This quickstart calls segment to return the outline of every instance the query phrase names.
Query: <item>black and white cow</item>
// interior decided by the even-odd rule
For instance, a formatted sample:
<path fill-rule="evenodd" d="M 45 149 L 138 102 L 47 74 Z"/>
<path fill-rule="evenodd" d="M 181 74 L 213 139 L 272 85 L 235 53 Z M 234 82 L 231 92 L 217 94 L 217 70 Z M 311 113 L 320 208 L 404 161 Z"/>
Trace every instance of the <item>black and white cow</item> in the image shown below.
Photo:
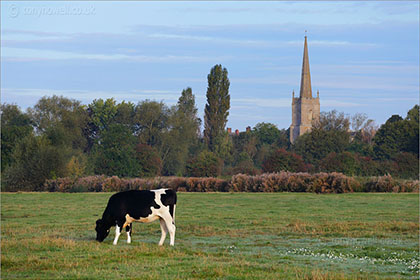
<path fill-rule="evenodd" d="M 168 231 L 170 236 L 170 245 L 174 247 L 175 233 L 175 211 L 177 198 L 175 190 L 165 189 L 160 189 L 156 190 L 134 190 L 117 193 L 111 196 L 101 219 L 97 220 L 95 229 L 97 233 L 96 241 L 102 242 L 108 235 L 112 226 L 116 226 L 116 235 L 113 244 L 116 245 L 122 230 L 126 227 L 127 235 L 127 243 L 131 243 L 132 222 L 135 221 L 146 223 L 152 222 L 159 219 L 162 233 L 161 238 L 159 242 L 159 246 L 163 246 Z"/>

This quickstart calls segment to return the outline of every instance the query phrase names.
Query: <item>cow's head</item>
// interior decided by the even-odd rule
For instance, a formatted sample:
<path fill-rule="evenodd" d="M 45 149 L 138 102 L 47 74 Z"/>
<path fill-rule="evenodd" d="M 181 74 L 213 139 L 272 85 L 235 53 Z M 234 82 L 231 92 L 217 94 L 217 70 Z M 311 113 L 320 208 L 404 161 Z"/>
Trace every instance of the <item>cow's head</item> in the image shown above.
<path fill-rule="evenodd" d="M 110 231 L 110 228 L 106 226 L 102 219 L 98 219 L 96 222 L 96 226 L 95 231 L 96 229 L 97 235 L 96 240 L 100 242 L 102 242 L 108 235 Z"/>

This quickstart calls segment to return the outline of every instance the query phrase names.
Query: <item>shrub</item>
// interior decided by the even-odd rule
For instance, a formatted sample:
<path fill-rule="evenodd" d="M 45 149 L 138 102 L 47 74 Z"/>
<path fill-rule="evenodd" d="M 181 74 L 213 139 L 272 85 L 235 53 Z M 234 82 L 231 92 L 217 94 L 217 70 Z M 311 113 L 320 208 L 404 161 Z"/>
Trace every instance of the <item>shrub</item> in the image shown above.
<path fill-rule="evenodd" d="M 370 180 L 366 182 L 365 187 L 365 191 L 368 192 L 390 192 L 395 191 L 395 188 L 397 185 L 396 181 L 393 179 L 391 175 L 384 175 L 386 176 L 373 177 L 372 176 Z"/>
<path fill-rule="evenodd" d="M 399 180 L 394 179 L 391 175 L 387 174 L 389 175 L 375 177 L 371 177 L 365 182 L 364 186 L 363 191 L 368 192 L 419 192 L 419 180 L 403 180 L 399 179 Z"/>

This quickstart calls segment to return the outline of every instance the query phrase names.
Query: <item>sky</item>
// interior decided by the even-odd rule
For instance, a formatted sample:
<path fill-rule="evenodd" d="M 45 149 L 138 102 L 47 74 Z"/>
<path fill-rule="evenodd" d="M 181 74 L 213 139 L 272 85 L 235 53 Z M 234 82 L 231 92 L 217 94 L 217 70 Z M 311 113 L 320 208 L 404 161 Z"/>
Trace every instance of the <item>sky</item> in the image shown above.
<path fill-rule="evenodd" d="M 242 131 L 261 122 L 271 122 L 281 129 L 290 127 L 292 92 L 299 94 L 304 38 L 307 34 L 313 95 L 319 90 L 321 111 L 335 110 L 348 114 L 363 113 L 380 125 L 395 113 L 405 117 L 408 110 L 419 103 L 419 1 L 321 1 L 315 2 L 267 1 L 225 1 L 205 2 L 159 1 L 155 2 L 137 1 L 117 2 L 105 1 L 83 2 L 1 1 L 1 103 L 18 104 L 23 111 L 34 106 L 42 96 L 61 95 L 88 104 L 97 99 L 115 98 L 118 102 L 123 101 L 137 103 L 145 99 L 161 101 L 170 106 L 175 104 L 184 88 L 191 87 L 196 98 L 199 117 L 203 119 L 207 87 L 207 76 L 214 65 L 221 64 L 229 72 L 231 104 L 227 126 Z"/>

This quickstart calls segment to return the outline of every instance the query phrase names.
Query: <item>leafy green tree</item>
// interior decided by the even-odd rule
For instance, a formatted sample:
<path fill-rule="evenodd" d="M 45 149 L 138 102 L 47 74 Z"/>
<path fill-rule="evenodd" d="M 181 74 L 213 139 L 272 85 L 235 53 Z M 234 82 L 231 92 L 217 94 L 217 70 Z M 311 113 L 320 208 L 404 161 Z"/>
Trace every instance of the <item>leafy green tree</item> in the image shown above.
<path fill-rule="evenodd" d="M 230 107 L 230 101 L 229 88 L 230 84 L 227 70 L 220 65 L 215 65 L 211 70 L 208 76 L 207 99 L 207 103 L 205 107 L 204 126 L 205 126 L 204 133 L 204 139 L 210 151 L 218 153 L 225 153 L 228 147 L 221 147 L 221 145 L 227 144 L 225 134 L 225 128 Z"/>
<path fill-rule="evenodd" d="M 152 177 L 160 175 L 161 170 L 162 166 L 162 162 L 156 149 L 148 145 L 144 144 L 138 144 L 136 147 L 136 158 L 138 165 L 139 163 L 139 168 L 138 172 L 135 176 L 142 177 Z"/>
<path fill-rule="evenodd" d="M 17 105 L 3 104 L 1 106 L 1 170 L 2 174 L 7 167 L 11 165 L 12 161 L 12 152 L 18 141 L 22 139 L 33 131 L 32 122 L 28 115 L 21 112 Z"/>
<path fill-rule="evenodd" d="M 150 101 L 151 100 L 146 100 L 141 102 L 136 106 L 135 110 L 136 134 L 139 138 L 139 142 L 145 144 L 158 148 L 160 150 L 163 140 L 163 134 L 167 131 L 168 127 L 169 110 L 166 105 L 162 102 Z"/>
<path fill-rule="evenodd" d="M 197 116 L 197 109 L 195 105 L 195 98 L 190 87 L 183 90 L 176 106 L 171 108 L 168 121 L 169 130 L 165 133 L 164 142 L 162 149 L 163 167 L 163 175 L 176 175 L 181 176 L 185 173 L 185 169 L 187 158 L 191 155 L 190 147 L 197 145 L 199 138 L 201 121 Z"/>
<path fill-rule="evenodd" d="M 418 157 L 419 151 L 419 106 L 415 105 L 408 113 L 405 119 L 398 115 L 391 116 L 379 129 L 373 139 L 374 143 L 373 149 L 377 158 L 382 159 L 390 159 L 399 152 L 406 152 L 416 154 Z"/>
<path fill-rule="evenodd" d="M 404 149 L 405 152 L 412 153 L 418 156 L 419 156 L 419 105 L 415 105 L 413 108 L 408 111 L 407 116 L 405 120 L 407 124 L 407 138 Z"/>
<path fill-rule="evenodd" d="M 19 190 L 35 191 L 42 190 L 42 186 L 45 180 L 53 178 L 66 176 L 66 164 L 68 160 L 67 154 L 57 147 L 52 145 L 49 139 L 44 136 L 35 136 L 33 133 L 29 134 L 19 141 L 13 151 L 12 157 L 13 163 L 5 172 L 3 182 L 6 190 L 14 191 Z"/>
<path fill-rule="evenodd" d="M 232 165 L 234 173 L 245 173 L 249 174 L 250 172 L 254 173 L 257 172 L 254 166 L 253 160 L 257 153 L 257 148 L 258 140 L 255 134 L 250 131 L 245 131 L 247 132 L 242 132 L 237 135 L 233 135 L 229 138 L 232 140 L 232 156 L 233 160 Z"/>
<path fill-rule="evenodd" d="M 89 121 L 86 126 L 84 130 L 84 135 L 87 140 L 88 144 L 86 150 L 88 153 L 92 148 L 94 144 L 96 144 L 100 136 L 103 131 L 107 130 L 110 125 L 115 122 L 114 120 L 118 110 L 116 102 L 113 98 L 110 98 L 105 100 L 101 99 L 95 99 L 92 103 L 88 105 L 87 110 L 86 109 L 89 119 Z"/>
<path fill-rule="evenodd" d="M 352 176 L 356 175 L 360 175 L 360 164 L 357 155 L 346 151 L 338 154 L 333 151 L 320 161 L 319 166 L 320 170 L 326 172 L 340 172 L 344 174 Z"/>
<path fill-rule="evenodd" d="M 260 144 L 268 144 L 270 145 L 276 143 L 280 137 L 281 133 L 277 126 L 271 123 L 267 123 L 261 122 L 263 123 L 258 123 L 253 129 L 253 133 L 257 138 L 258 139 Z"/>
<path fill-rule="evenodd" d="M 122 101 L 122 102 L 116 105 L 116 112 L 114 118 L 115 123 L 121 124 L 126 126 L 131 129 L 134 134 L 135 128 L 135 106 L 133 103 L 129 102 Z"/>
<path fill-rule="evenodd" d="M 133 135 L 130 129 L 123 125 L 119 124 L 110 124 L 107 130 L 103 131 L 99 141 L 93 148 L 93 152 L 90 159 L 93 161 L 94 170 L 95 174 L 104 174 L 109 176 L 132 177 L 137 176 L 140 168 L 139 163 L 137 162 L 135 149 L 136 139 Z"/>
<path fill-rule="evenodd" d="M 85 149 L 87 143 L 83 133 L 88 121 L 88 117 L 84 106 L 80 102 L 76 100 L 54 95 L 55 96 L 41 98 L 33 108 L 28 109 L 28 112 L 39 134 L 45 134 L 51 141 L 52 145 L 63 145 L 72 149 L 81 150 Z"/>
<path fill-rule="evenodd" d="M 209 151 L 203 151 L 195 158 L 187 164 L 187 172 L 188 176 L 197 177 L 218 177 L 221 173 L 223 162 L 217 155 Z"/>
<path fill-rule="evenodd" d="M 321 112 L 320 119 L 314 126 L 311 132 L 303 134 L 302 136 L 298 137 L 293 146 L 293 151 L 302 156 L 305 162 L 315 165 L 317 165 L 319 161 L 327 156 L 330 152 L 340 153 L 344 151 L 349 147 L 350 141 L 350 135 L 348 131 L 350 122 L 348 117 L 343 114 L 345 113 L 337 113 L 336 111 L 326 112 Z"/>
<path fill-rule="evenodd" d="M 290 147 L 290 129 L 281 129 L 279 135 L 279 136 L 274 144 L 276 147 L 280 148 L 289 149 Z"/>
<path fill-rule="evenodd" d="M 262 168 L 263 162 L 277 149 L 271 145 L 266 144 L 262 144 L 264 145 L 259 146 L 255 155 L 253 159 L 254 159 L 254 163 L 257 168 Z"/>

